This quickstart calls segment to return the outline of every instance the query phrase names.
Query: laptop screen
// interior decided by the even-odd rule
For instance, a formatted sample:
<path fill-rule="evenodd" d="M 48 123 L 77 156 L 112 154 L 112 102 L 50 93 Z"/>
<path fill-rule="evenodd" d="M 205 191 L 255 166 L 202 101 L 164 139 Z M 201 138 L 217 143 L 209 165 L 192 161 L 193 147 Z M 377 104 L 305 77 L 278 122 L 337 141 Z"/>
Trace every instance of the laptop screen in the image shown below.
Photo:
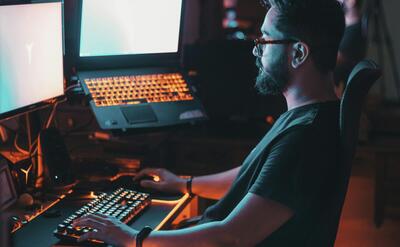
<path fill-rule="evenodd" d="M 80 38 L 80 46 L 79 53 L 80 57 L 112 56 L 125 55 L 132 55 L 178 53 L 180 28 L 182 15 L 182 0 L 83 0 L 82 7 Z"/>
<path fill-rule="evenodd" d="M 61 3 L 44 3 L 39 4 L 0 6 L 0 117 L 29 106 L 64 95 L 63 68 L 63 48 L 62 25 L 62 7 Z"/>

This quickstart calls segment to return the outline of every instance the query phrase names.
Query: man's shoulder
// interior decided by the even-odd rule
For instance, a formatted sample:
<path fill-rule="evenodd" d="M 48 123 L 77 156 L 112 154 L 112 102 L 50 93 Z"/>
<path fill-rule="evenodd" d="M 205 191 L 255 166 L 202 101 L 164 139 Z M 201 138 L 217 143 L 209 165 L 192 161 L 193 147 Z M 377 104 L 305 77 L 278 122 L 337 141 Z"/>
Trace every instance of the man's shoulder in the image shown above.
<path fill-rule="evenodd" d="M 333 127 L 334 126 L 338 126 L 339 122 L 339 115 L 340 101 L 331 101 L 329 102 L 325 102 L 306 105 L 296 108 L 281 115 L 281 116 L 276 123 L 275 130 L 280 133 L 290 132 L 295 131 L 303 131 L 309 129 L 322 127 L 327 126 Z"/>

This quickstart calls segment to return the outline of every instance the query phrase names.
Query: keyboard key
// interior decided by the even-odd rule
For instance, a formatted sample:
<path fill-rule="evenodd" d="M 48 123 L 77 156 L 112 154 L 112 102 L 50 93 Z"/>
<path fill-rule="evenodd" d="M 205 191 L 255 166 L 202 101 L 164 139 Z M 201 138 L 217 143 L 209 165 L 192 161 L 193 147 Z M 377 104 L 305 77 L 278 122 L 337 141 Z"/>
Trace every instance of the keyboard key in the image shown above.
<path fill-rule="evenodd" d="M 185 101 L 192 100 L 194 99 L 189 89 L 188 85 L 181 74 L 176 73 L 170 74 L 144 75 L 100 78 L 85 79 L 84 82 L 87 86 L 91 94 L 96 106 L 131 105 L 136 104 L 164 102 Z"/>

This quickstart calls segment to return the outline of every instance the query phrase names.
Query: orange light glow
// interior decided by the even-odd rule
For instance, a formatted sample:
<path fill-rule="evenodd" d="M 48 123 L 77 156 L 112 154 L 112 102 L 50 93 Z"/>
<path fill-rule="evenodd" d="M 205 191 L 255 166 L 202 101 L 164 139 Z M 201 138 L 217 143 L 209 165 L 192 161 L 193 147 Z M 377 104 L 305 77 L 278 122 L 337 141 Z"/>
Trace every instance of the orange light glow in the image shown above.
<path fill-rule="evenodd" d="M 114 181 L 120 178 L 120 177 L 127 176 L 136 176 L 137 173 L 135 172 L 121 172 L 116 175 L 110 178 L 109 177 L 109 181 L 113 182 Z"/>
<path fill-rule="evenodd" d="M 30 165 L 27 169 L 23 169 L 21 168 L 20 170 L 23 174 L 24 172 L 25 178 L 25 184 L 28 184 L 29 174 L 30 171 L 32 167 L 32 165 Z"/>
<path fill-rule="evenodd" d="M 171 211 L 155 229 L 156 230 L 160 230 L 170 219 L 170 218 L 174 216 L 174 215 L 181 207 L 190 197 L 190 195 L 189 194 L 185 194 L 181 199 L 173 201 L 159 200 L 152 199 L 152 203 L 157 203 L 166 204 L 173 205 L 171 204 L 176 204 L 176 206 Z"/>
<path fill-rule="evenodd" d="M 267 123 L 271 125 L 275 122 L 274 118 L 271 116 L 266 116 L 265 120 L 266 122 Z"/>
<path fill-rule="evenodd" d="M 160 181 L 160 177 L 155 175 L 153 177 L 153 181 L 158 182 Z"/>
<path fill-rule="evenodd" d="M 94 199 L 97 198 L 97 197 L 93 191 L 90 191 L 89 197 Z"/>
<path fill-rule="evenodd" d="M 74 190 L 70 190 L 65 194 L 61 195 L 59 198 L 48 205 L 47 205 L 40 210 L 39 210 L 34 214 L 32 215 L 27 219 L 28 221 L 29 222 L 36 218 L 55 205 L 59 202 L 68 194 L 72 193 L 73 191 Z M 11 233 L 13 233 L 20 229 L 22 226 L 22 224 L 12 230 Z"/>
<path fill-rule="evenodd" d="M 85 82 L 97 107 L 120 105 L 128 105 L 146 103 L 166 102 L 185 101 L 192 100 L 194 99 L 191 93 L 188 85 L 182 75 L 178 73 L 174 73 L 170 74 L 145 75 L 137 76 L 126 76 L 85 79 Z"/>

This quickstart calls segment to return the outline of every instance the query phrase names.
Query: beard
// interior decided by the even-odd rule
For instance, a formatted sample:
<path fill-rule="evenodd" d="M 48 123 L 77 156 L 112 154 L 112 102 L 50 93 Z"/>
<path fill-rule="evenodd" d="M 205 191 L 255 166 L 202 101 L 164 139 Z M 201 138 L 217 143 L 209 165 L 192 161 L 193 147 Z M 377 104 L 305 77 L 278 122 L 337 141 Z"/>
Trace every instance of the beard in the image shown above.
<path fill-rule="evenodd" d="M 266 71 L 263 66 L 260 58 L 256 58 L 256 65 L 259 69 L 259 73 L 256 79 L 255 87 L 260 94 L 265 95 L 278 95 L 282 94 L 286 87 L 288 83 L 289 79 L 289 71 L 287 63 L 287 57 L 283 56 L 276 64 L 272 65 L 270 70 Z"/>

